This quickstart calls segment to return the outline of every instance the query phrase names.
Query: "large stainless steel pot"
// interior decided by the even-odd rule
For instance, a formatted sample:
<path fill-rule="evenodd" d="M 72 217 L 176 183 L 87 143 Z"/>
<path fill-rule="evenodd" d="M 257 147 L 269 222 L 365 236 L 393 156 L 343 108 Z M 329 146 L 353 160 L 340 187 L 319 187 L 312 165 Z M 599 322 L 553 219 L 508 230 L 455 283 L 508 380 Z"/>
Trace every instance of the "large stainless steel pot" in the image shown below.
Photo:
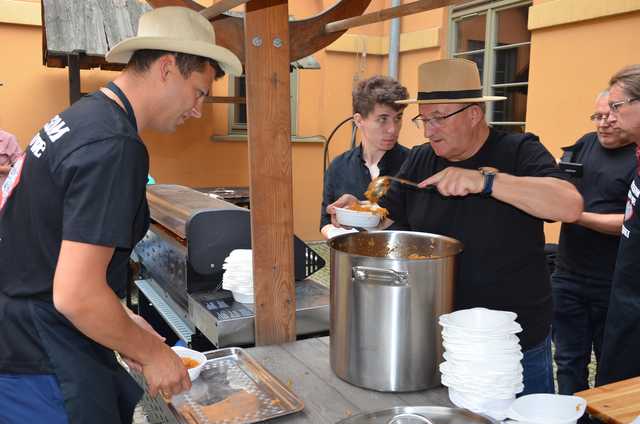
<path fill-rule="evenodd" d="M 462 249 L 462 244 L 455 239 L 433 234 L 413 232 L 383 231 L 345 234 L 329 241 L 331 256 L 331 285 L 330 290 L 331 308 L 330 339 L 331 365 L 336 375 L 350 383 L 367 388 L 383 391 L 410 391 L 430 388 L 440 384 L 438 365 L 442 354 L 441 339 L 437 319 L 440 314 L 451 312 L 456 256 Z M 408 259 L 422 256 L 424 259 Z"/>

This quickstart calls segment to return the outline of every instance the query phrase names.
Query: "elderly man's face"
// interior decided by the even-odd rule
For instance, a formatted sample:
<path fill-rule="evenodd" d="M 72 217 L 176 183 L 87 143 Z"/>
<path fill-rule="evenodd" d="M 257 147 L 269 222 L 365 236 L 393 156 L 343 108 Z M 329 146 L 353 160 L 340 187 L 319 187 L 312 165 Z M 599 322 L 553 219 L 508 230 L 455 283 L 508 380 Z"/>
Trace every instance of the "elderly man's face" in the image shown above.
<path fill-rule="evenodd" d="M 615 123 L 619 127 L 623 137 L 626 137 L 633 142 L 640 145 L 640 100 L 625 102 L 619 106 L 617 112 L 611 111 L 608 119 L 609 123 Z M 608 103 L 612 104 L 632 98 L 620 84 L 616 84 L 609 89 L 609 98 Z"/>
<path fill-rule="evenodd" d="M 419 112 L 424 120 L 424 134 L 429 140 L 434 151 L 438 156 L 451 161 L 460 161 L 468 158 L 469 150 L 473 148 L 471 136 L 473 125 L 469 115 L 473 107 L 469 108 L 446 119 L 438 119 L 438 117 L 442 117 L 455 112 L 463 108 L 468 105 L 462 104 L 419 104 Z"/>
<path fill-rule="evenodd" d="M 608 104 L 609 96 L 605 94 L 598 97 L 595 105 L 594 118 L 594 122 L 596 126 L 597 135 L 600 143 L 604 148 L 613 149 L 629 144 L 628 138 L 622 133 L 614 116 L 610 122 L 609 117 L 610 109 Z"/>

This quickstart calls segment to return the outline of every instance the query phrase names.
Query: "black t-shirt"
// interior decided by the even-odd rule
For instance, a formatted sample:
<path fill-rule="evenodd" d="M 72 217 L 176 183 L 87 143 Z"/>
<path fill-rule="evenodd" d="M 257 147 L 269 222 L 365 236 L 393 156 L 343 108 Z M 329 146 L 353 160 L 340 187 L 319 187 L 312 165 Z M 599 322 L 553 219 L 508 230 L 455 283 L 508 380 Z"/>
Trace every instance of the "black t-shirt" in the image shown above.
<path fill-rule="evenodd" d="M 344 194 L 352 194 L 361 200 L 365 200 L 364 194 L 372 180 L 370 172 L 365 163 L 362 153 L 362 145 L 358 145 L 352 149 L 341 154 L 332 161 L 325 174 L 320 228 L 331 223 L 331 219 L 325 208 Z M 378 164 L 380 176 L 390 175 L 395 176 L 410 151 L 405 147 L 397 143 L 394 147 L 383 155 Z"/>
<path fill-rule="evenodd" d="M 628 192 L 628 199 L 612 284 L 611 299 L 609 306 L 603 341 L 601 358 L 598 369 L 597 385 L 602 385 L 626 379 L 640 375 L 640 259 L 640 168 L 638 170 Z M 636 153 L 640 161 L 640 147 Z"/>
<path fill-rule="evenodd" d="M 15 299 L 12 307 L 19 309 L 20 299 L 51 299 L 53 279 L 62 239 L 116 248 L 108 268 L 107 279 L 110 286 L 121 297 L 126 287 L 126 267 L 131 248 L 145 233 L 148 227 L 149 216 L 145 193 L 148 171 L 148 153 L 134 126 L 120 107 L 99 91 L 83 98 L 46 124 L 33 139 L 27 149 L 23 167 L 14 176 L 17 183 L 8 197 L 9 192 L 4 193 L 4 205 L 0 213 L 0 294 L 5 302 L 9 299 Z M 11 349 L 0 349 L 0 369 L 5 368 L 12 357 Z M 13 323 L 0 319 L 0 331 L 9 337 Z M 28 366 L 25 361 L 20 369 L 23 373 Z M 29 311 L 24 311 L 25 319 L 29 320 Z"/>
<path fill-rule="evenodd" d="M 572 180 L 584 198 L 584 211 L 603 214 L 624 214 L 629 186 L 635 174 L 635 143 L 616 149 L 606 149 L 601 146 L 594 131 L 583 136 L 572 146 L 564 150 L 572 153 L 571 162 L 583 164 L 582 176 Z M 620 235 L 608 235 L 576 224 L 562 223 L 556 267 L 576 274 L 610 281 L 613 274 Z"/>
<path fill-rule="evenodd" d="M 493 309 L 514 311 L 524 330 L 520 335 L 522 347 L 526 350 L 540 343 L 549 333 L 552 307 L 549 277 L 545 259 L 543 221 L 496 199 L 479 195 L 460 197 L 445 197 L 434 191 L 422 190 L 394 183 L 380 205 L 389 209 L 390 218 L 397 222 L 400 228 L 449 236 L 459 240 L 464 244 L 464 251 L 459 255 L 454 300 L 455 310 L 481 306 Z M 474 156 L 464 161 L 452 162 L 437 156 L 429 144 L 413 147 L 398 176 L 418 182 L 450 166 L 472 169 L 487 166 L 498 168 L 502 172 L 516 176 L 557 177 L 564 178 L 553 157 L 533 134 L 509 134 L 491 129 L 488 139 Z"/>

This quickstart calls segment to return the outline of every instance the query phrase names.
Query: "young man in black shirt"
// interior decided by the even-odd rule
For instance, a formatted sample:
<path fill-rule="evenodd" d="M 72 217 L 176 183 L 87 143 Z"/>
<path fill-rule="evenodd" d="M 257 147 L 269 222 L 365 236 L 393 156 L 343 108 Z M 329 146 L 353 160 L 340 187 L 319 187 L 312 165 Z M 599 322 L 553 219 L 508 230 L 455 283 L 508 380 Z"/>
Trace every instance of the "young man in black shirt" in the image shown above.
<path fill-rule="evenodd" d="M 424 64 L 419 67 L 419 92 L 417 98 L 405 102 L 419 104 L 419 115 L 412 120 L 424 129 L 425 136 L 430 142 L 413 148 L 397 176 L 419 182 L 421 187 L 434 184 L 438 190 L 423 190 L 394 183 L 380 204 L 388 209 L 390 218 L 382 226 L 394 223 L 409 230 L 441 234 L 461 240 L 465 250 L 460 254 L 454 296 L 454 309 L 481 307 L 516 312 L 523 331 L 519 336 L 524 356 L 523 361 L 524 394 L 554 391 L 552 374 L 550 332 L 552 309 L 549 278 L 544 252 L 543 220 L 576 221 L 582 209 L 582 200 L 574 186 L 565 180 L 553 157 L 533 134 L 504 133 L 488 127 L 484 114 L 484 102 L 501 100 L 505 97 L 482 96 L 478 70 L 474 62 L 462 59 L 447 59 Z M 331 214 L 334 206 L 342 206 L 355 201 L 352 196 L 345 195 L 328 208 Z"/>
<path fill-rule="evenodd" d="M 610 302 L 604 332 L 601 357 L 596 384 L 601 385 L 639 376 L 640 372 L 640 208 L 640 165 L 636 171 L 629 190 L 612 284 Z M 625 68 L 616 73 L 609 82 L 609 122 L 637 144 L 636 157 L 640 161 L 640 65 L 636 64 Z"/>
<path fill-rule="evenodd" d="M 128 63 L 126 70 L 106 87 L 82 99 L 49 121 L 32 140 L 25 154 L 12 169 L 0 199 L 0 406 L 0 423 L 131 423 L 133 410 L 142 391 L 115 361 L 114 350 L 145 375 L 151 395 L 161 392 L 168 396 L 190 388 L 190 381 L 183 363 L 146 322 L 120 303 L 126 284 L 126 266 L 130 250 L 144 234 L 149 224 L 145 190 L 149 167 L 147 150 L 138 134 L 144 129 L 171 132 L 190 117 L 199 117 L 204 99 L 215 79 L 227 73 L 241 74 L 241 63 L 231 52 L 216 45 L 210 21 L 188 8 L 166 7 L 150 11 L 141 17 L 137 37 L 124 40 L 107 52 L 106 61 Z"/>
<path fill-rule="evenodd" d="M 360 199 L 365 200 L 364 194 L 371 180 L 379 176 L 396 175 L 408 153 L 408 149 L 397 142 L 402 125 L 403 112 L 406 106 L 394 103 L 398 100 L 403 100 L 409 97 L 408 90 L 393 78 L 382 76 L 374 76 L 358 83 L 352 94 L 353 119 L 361 134 L 361 144 L 335 158 L 325 173 L 320 229 L 325 238 L 330 238 L 344 231 L 331 224 L 331 217 L 326 211 L 327 206 L 346 193 L 352 193 Z"/>
<path fill-rule="evenodd" d="M 582 137 L 572 146 L 565 148 L 560 166 L 573 173 L 572 179 L 584 199 L 584 211 L 575 223 L 562 223 L 555 271 L 552 277 L 552 289 L 554 305 L 554 316 L 552 328 L 557 369 L 558 393 L 569 395 L 588 388 L 588 367 L 591 357 L 592 347 L 599 362 L 605 321 L 608 307 L 613 273 L 629 185 L 633 179 L 636 167 L 635 146 L 630 139 L 609 121 L 608 92 L 602 92 L 596 100 L 595 112 L 590 118 L 596 125 L 596 132 L 590 132 Z"/>

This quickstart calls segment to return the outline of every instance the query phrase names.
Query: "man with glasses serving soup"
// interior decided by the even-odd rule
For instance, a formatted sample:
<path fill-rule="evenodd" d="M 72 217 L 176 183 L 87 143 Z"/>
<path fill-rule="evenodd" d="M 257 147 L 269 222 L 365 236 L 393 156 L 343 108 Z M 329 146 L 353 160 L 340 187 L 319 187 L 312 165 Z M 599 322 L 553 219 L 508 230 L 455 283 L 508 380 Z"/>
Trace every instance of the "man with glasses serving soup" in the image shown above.
<path fill-rule="evenodd" d="M 610 121 L 609 95 L 606 91 L 599 94 L 595 103 L 595 111 L 589 118 L 596 126 L 596 131 L 584 135 L 574 145 L 565 148 L 560 165 L 573 175 L 572 180 L 584 198 L 584 211 L 576 223 L 562 223 L 555 271 L 552 277 L 552 290 L 554 303 L 553 336 L 557 369 L 558 390 L 559 394 L 571 394 L 588 388 L 588 367 L 591 357 L 592 345 L 598 362 L 600 359 L 601 347 L 611 288 L 611 284 L 629 185 L 636 172 L 635 146 L 630 138 L 618 128 L 614 115 Z"/>
<path fill-rule="evenodd" d="M 602 350 L 596 384 L 602 385 L 640 375 L 640 200 L 640 168 L 635 173 L 629 190 L 612 284 L 609 308 L 604 331 Z M 640 65 L 636 64 L 625 68 L 616 73 L 609 82 L 609 106 L 611 110 L 608 120 L 616 126 L 637 145 L 636 156 L 640 159 Z"/>
<path fill-rule="evenodd" d="M 481 307 L 515 312 L 524 331 L 519 334 L 523 352 L 524 388 L 522 394 L 554 391 L 551 360 L 550 328 L 552 315 L 551 292 L 544 251 L 543 220 L 575 222 L 582 210 L 582 199 L 573 185 L 567 181 L 552 156 L 534 134 L 509 134 L 490 128 L 485 121 L 485 102 L 506 99 L 499 97 L 482 95 L 478 70 L 474 62 L 462 59 L 446 59 L 422 64 L 418 70 L 419 92 L 417 98 L 400 102 L 419 104 L 419 115 L 412 120 L 423 129 L 429 143 L 414 147 L 399 172 L 399 177 L 419 182 L 421 187 L 435 186 L 438 190 L 427 190 L 394 183 L 380 204 L 389 210 L 389 218 L 381 226 L 395 222 L 402 228 L 454 237 L 465 245 L 459 258 L 454 297 L 454 309 Z M 327 209 L 332 212 L 334 206 L 344 206 L 354 202 L 355 198 L 345 195 Z"/>

